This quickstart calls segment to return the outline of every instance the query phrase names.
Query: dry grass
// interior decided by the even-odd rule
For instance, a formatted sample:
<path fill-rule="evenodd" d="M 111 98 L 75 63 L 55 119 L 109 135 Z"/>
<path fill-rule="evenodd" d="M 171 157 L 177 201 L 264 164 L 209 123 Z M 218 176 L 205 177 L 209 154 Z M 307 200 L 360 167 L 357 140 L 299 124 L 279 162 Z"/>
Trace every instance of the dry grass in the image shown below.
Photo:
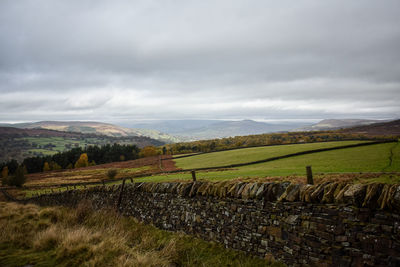
<path fill-rule="evenodd" d="M 43 208 L 33 205 L 23 205 L 12 203 L 0 202 L 0 266 L 23 266 L 29 264 L 36 266 L 174 266 L 271 266 L 264 260 L 247 256 L 243 253 L 224 249 L 222 246 L 210 243 L 182 234 L 162 231 L 150 226 L 139 223 L 132 218 L 122 217 L 110 209 L 94 212 L 89 202 L 81 203 L 75 210 L 61 207 L 51 207 Z M 272 266 L 281 266 L 278 262 Z"/>

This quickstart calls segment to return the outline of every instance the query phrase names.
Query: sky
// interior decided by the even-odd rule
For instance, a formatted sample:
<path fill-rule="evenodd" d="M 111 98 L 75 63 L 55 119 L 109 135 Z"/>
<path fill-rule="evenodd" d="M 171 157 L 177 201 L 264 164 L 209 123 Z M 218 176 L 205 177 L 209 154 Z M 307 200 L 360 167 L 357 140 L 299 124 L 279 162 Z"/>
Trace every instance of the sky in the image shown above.
<path fill-rule="evenodd" d="M 373 0 L 281 1 L 249 0 L 146 0 L 142 1 L 80 0 L 0 0 L 0 122 L 16 122 L 50 120 L 86 120 L 124 123 L 135 120 L 170 119 L 214 119 L 303 120 L 333 118 L 369 118 L 377 119 L 400 118 L 400 0 L 377 1 Z"/>

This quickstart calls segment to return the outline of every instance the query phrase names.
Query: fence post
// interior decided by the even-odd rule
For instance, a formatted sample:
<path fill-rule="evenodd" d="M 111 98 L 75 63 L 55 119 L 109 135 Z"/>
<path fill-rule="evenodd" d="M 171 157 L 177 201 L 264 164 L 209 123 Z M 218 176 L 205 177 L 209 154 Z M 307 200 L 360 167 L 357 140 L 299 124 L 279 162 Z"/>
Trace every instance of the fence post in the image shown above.
<path fill-rule="evenodd" d="M 191 171 L 193 181 L 196 182 L 196 174 L 194 170 Z"/>
<path fill-rule="evenodd" d="M 130 178 L 131 183 L 133 183 L 133 178 Z"/>
<path fill-rule="evenodd" d="M 314 184 L 312 170 L 311 166 L 306 166 L 307 178 L 307 184 L 311 184 L 312 185 Z"/>
<path fill-rule="evenodd" d="M 122 199 L 122 197 L 124 189 L 125 184 L 125 180 L 124 178 L 122 184 L 119 197 L 117 205 L 117 211 L 120 212 L 120 206 Z"/>
<path fill-rule="evenodd" d="M 105 183 L 103 179 L 102 182 L 103 186 L 105 186 Z"/>

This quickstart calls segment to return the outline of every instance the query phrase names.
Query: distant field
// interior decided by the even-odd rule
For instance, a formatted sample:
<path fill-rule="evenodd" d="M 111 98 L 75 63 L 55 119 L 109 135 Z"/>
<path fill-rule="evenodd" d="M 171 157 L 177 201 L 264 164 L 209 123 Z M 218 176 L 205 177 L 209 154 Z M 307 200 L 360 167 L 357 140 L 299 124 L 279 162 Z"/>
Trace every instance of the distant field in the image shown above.
<path fill-rule="evenodd" d="M 267 158 L 280 156 L 303 151 L 317 149 L 334 147 L 355 144 L 362 143 L 366 143 L 366 141 L 340 141 L 336 142 L 329 142 L 311 143 L 303 144 L 283 145 L 248 148 L 209 153 L 183 158 L 174 159 L 178 168 L 187 169 L 222 166 L 232 164 L 243 163 L 265 159 Z"/>
<path fill-rule="evenodd" d="M 30 144 L 30 148 L 26 148 L 24 155 L 26 156 L 47 155 L 53 155 L 59 152 L 65 151 L 75 147 L 84 147 L 87 145 L 94 145 L 100 143 L 102 139 L 92 138 L 82 139 L 66 137 L 25 137 L 21 138 L 17 138 L 14 140 L 25 140 Z"/>
<path fill-rule="evenodd" d="M 305 166 L 311 165 L 314 173 L 352 173 L 387 172 L 400 172 L 400 145 L 395 143 L 387 143 L 361 147 L 349 148 L 304 155 L 263 163 L 255 164 L 222 171 L 211 171 L 207 172 L 201 171 L 197 172 L 197 179 L 217 180 L 221 180 L 237 178 L 250 178 L 280 176 L 288 176 L 293 175 L 302 176 L 306 176 Z M 191 179 L 191 173 L 185 173 L 183 174 L 159 175 L 150 177 L 142 178 L 139 181 L 157 181 L 183 179 Z M 389 154 L 393 147 L 393 161 L 389 167 Z M 201 162 L 194 165 L 194 159 L 201 156 L 194 156 L 189 158 L 184 159 L 193 159 L 193 164 L 188 166 L 201 166 Z M 206 155 L 211 156 L 213 154 L 221 154 L 221 152 Z M 286 150 L 286 146 L 280 146 Z M 225 162 L 224 158 L 219 162 Z M 242 152 L 240 149 L 235 152 Z M 236 151 L 226 151 L 230 153 Z M 280 153 L 277 149 L 276 153 Z M 183 159 L 175 159 L 177 161 Z"/>

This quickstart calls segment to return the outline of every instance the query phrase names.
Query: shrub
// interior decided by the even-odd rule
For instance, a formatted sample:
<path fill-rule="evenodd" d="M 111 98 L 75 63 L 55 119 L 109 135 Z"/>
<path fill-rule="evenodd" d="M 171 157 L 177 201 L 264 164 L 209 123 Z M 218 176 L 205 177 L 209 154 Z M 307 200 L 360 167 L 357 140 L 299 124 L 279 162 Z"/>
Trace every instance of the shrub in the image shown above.
<path fill-rule="evenodd" d="M 117 174 L 117 170 L 115 169 L 109 169 L 107 172 L 107 177 L 110 179 L 114 179 Z"/>

